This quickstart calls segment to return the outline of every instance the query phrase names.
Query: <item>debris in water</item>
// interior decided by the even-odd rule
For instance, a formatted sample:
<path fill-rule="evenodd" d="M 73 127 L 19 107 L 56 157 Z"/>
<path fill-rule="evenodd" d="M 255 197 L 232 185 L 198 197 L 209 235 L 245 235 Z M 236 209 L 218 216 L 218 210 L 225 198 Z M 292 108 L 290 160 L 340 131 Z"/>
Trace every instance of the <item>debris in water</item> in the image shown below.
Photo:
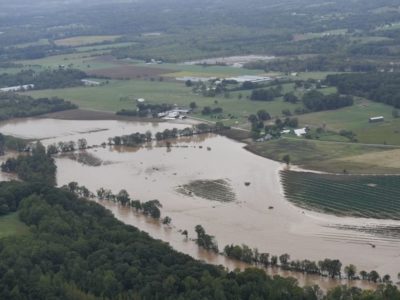
<path fill-rule="evenodd" d="M 245 186 L 250 186 L 251 183 L 249 182 L 245 182 Z"/>

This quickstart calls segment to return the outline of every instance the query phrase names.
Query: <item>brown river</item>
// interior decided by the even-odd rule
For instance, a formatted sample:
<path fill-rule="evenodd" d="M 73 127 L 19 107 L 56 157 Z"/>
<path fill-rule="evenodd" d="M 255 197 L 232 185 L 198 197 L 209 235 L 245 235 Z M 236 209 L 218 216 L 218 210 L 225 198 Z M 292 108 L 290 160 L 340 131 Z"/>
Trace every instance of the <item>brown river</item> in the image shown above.
<path fill-rule="evenodd" d="M 275 256 L 288 252 L 292 259 L 303 259 L 318 260 L 326 258 L 339 259 L 345 265 L 352 263 L 360 270 L 377 270 L 381 275 L 388 274 L 395 280 L 400 269 L 400 239 L 378 236 L 370 232 L 338 229 L 338 225 L 350 227 L 400 225 L 397 221 L 338 217 L 304 210 L 293 205 L 284 198 L 279 176 L 281 164 L 255 155 L 243 149 L 243 144 L 218 135 L 203 135 L 190 138 L 183 138 L 174 142 L 169 150 L 163 143 L 137 148 L 114 147 L 106 146 L 83 151 L 80 155 L 89 159 L 78 160 L 74 155 L 56 157 L 58 172 L 57 179 L 60 186 L 75 180 L 93 191 L 101 187 L 110 189 L 115 193 L 125 188 L 133 198 L 143 201 L 158 199 L 163 205 L 162 216 L 170 216 L 172 220 L 171 227 L 164 226 L 129 209 L 107 202 L 99 202 L 112 211 L 116 217 L 125 223 L 133 225 L 148 233 L 153 237 L 168 242 L 174 249 L 210 263 L 223 265 L 229 268 L 245 268 L 244 264 L 199 249 L 190 238 L 195 238 L 194 227 L 199 224 L 210 234 L 215 236 L 221 249 L 228 244 L 244 244 Z M 48 119 L 29 119 L 0 123 L 0 133 L 31 139 L 39 139 L 46 145 L 56 142 L 86 138 L 89 145 L 98 145 L 114 136 L 150 130 L 154 133 L 169 128 L 183 128 L 190 125 L 174 123 L 145 123 L 122 121 L 79 121 Z M 279 270 L 267 269 L 268 273 L 296 277 L 302 285 L 318 284 L 324 289 L 347 282 Z M 192 193 L 182 193 L 182 187 L 189 187 L 192 182 L 204 187 Z M 365 282 L 357 281 L 352 284 L 362 287 L 374 287 Z M 187 229 L 189 233 L 189 241 L 179 231 Z M 99 162 L 92 165 L 91 161 Z"/>

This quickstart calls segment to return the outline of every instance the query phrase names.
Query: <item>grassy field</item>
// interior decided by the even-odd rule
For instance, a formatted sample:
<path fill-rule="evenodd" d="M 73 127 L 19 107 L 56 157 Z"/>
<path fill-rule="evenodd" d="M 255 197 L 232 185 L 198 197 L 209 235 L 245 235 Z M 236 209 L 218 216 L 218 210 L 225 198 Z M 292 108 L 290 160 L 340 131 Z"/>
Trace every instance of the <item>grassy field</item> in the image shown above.
<path fill-rule="evenodd" d="M 325 124 L 327 129 L 338 131 L 342 129 L 355 130 L 370 127 L 376 127 L 377 123 L 371 124 L 368 122 L 370 117 L 379 116 L 384 116 L 386 120 L 390 121 L 393 119 L 392 114 L 393 107 L 387 105 L 366 100 L 356 100 L 353 106 L 343 108 L 337 110 L 325 111 L 301 115 L 299 118 L 300 123 L 304 125 L 310 125 L 316 127 L 320 127 Z"/>
<path fill-rule="evenodd" d="M 301 207 L 306 209 L 310 209 L 342 216 L 351 216 L 371 218 L 400 220 L 400 199 L 398 196 L 400 192 L 400 176 L 361 176 L 339 175 L 330 175 L 302 172 L 282 171 L 281 174 L 286 196 L 288 200 Z"/>
<path fill-rule="evenodd" d="M 79 52 L 89 52 L 103 50 L 115 49 L 116 48 L 132 46 L 132 45 L 136 43 L 130 42 L 123 42 L 119 43 L 116 43 L 100 45 L 85 46 L 81 46 L 74 48 Z"/>
<path fill-rule="evenodd" d="M 28 227 L 18 219 L 18 217 L 17 213 L 13 213 L 5 216 L 1 216 L 0 219 L 0 238 L 2 238 L 8 236 L 19 234 L 24 234 L 28 232 Z"/>
<path fill-rule="evenodd" d="M 292 164 L 298 165 L 306 169 L 335 173 L 342 173 L 345 169 L 348 173 L 355 174 L 400 174 L 400 166 L 389 161 L 398 161 L 400 148 L 379 146 L 370 146 L 353 143 L 342 143 L 321 141 L 292 138 L 282 138 L 282 139 L 259 143 L 251 143 L 246 147 L 251 151 L 257 154 L 280 162 L 285 154 L 290 154 Z"/>
<path fill-rule="evenodd" d="M 400 145 L 400 120 L 392 118 L 392 107 L 387 105 L 366 100 L 362 100 L 358 99 L 353 106 L 331 111 L 326 111 L 307 114 L 299 116 L 299 121 L 302 126 L 311 126 L 315 128 L 321 127 L 338 132 L 341 130 L 352 130 L 357 136 L 358 141 L 362 143 L 385 144 Z M 385 121 L 381 123 L 369 123 L 369 118 L 375 116 L 384 116 Z"/>
<path fill-rule="evenodd" d="M 175 64 L 167 63 L 159 65 L 147 65 L 143 63 L 139 63 L 136 65 L 140 65 L 150 67 L 163 68 L 175 70 L 179 71 L 179 73 L 173 73 L 168 76 L 175 77 L 183 77 L 187 76 L 194 77 L 225 77 L 230 76 L 251 75 L 272 76 L 281 75 L 278 73 L 265 73 L 259 70 L 250 70 L 241 68 L 237 68 L 226 66 L 203 66 L 197 65 Z"/>
<path fill-rule="evenodd" d="M 287 109 L 293 113 L 295 109 L 304 107 L 301 103 L 295 105 L 284 102 L 281 97 L 271 102 L 248 101 L 251 91 L 230 92 L 228 99 L 221 95 L 214 98 L 209 98 L 194 94 L 190 88 L 185 87 L 184 82 L 173 82 L 173 78 L 186 76 L 199 77 L 226 77 L 244 75 L 251 75 L 278 76 L 283 74 L 267 74 L 257 70 L 250 70 L 225 66 L 205 66 L 167 63 L 163 64 L 148 64 L 135 60 L 127 60 L 117 61 L 109 56 L 101 56 L 101 48 L 94 48 L 86 47 L 87 52 L 47 57 L 42 59 L 25 61 L 21 62 L 27 66 L 32 65 L 43 68 L 51 67 L 56 68 L 60 65 L 70 66 L 81 69 L 90 74 L 99 74 L 108 75 L 116 79 L 122 78 L 129 78 L 133 80 L 111 80 L 109 84 L 101 87 L 81 87 L 58 90 L 32 91 L 28 93 L 36 97 L 48 97 L 57 96 L 72 101 L 82 108 L 115 112 L 121 109 L 135 109 L 135 98 L 144 98 L 151 103 L 167 103 L 188 106 L 190 102 L 196 102 L 199 108 L 194 116 L 216 122 L 213 116 L 203 116 L 199 113 L 204 106 L 221 107 L 224 112 L 219 118 L 226 124 L 237 126 L 248 129 L 247 117 L 261 109 L 267 110 L 272 117 L 282 117 L 282 110 Z M 353 131 L 360 143 L 400 145 L 400 121 L 392 118 L 392 107 L 382 104 L 357 98 L 353 107 L 348 107 L 337 110 L 312 113 L 297 116 L 301 126 L 309 126 L 313 128 L 324 127 L 329 131 L 338 133 L 341 129 Z M 305 80 L 309 78 L 322 79 L 332 73 L 324 72 L 308 72 L 298 74 L 296 78 Z M 345 142 L 345 138 L 333 133 L 322 135 L 320 140 Z M 368 118 L 381 115 L 385 117 L 385 123 L 369 124 Z M 294 84 L 283 84 L 284 93 L 294 91 Z M 325 94 L 336 93 L 336 88 L 326 88 L 320 90 Z M 300 98 L 304 92 L 297 89 L 296 93 Z M 165 77 L 164 81 L 159 81 L 160 76 Z M 98 46 L 103 47 L 112 46 L 112 44 Z"/>
<path fill-rule="evenodd" d="M 40 46 L 49 45 L 50 43 L 48 39 L 41 39 L 39 40 L 34 42 L 19 44 L 18 44 L 14 47 L 20 48 L 24 48 L 32 46 Z"/>
<path fill-rule="evenodd" d="M 121 36 L 109 35 L 98 35 L 96 36 L 79 36 L 62 39 L 56 40 L 54 41 L 56 45 L 61 46 L 67 46 L 74 47 L 88 45 L 105 42 L 111 41 L 115 41 L 116 39 L 120 37 Z"/>
<path fill-rule="evenodd" d="M 44 58 L 38 59 L 17 61 L 25 66 L 25 68 L 29 68 L 32 66 L 43 68 L 57 68 L 61 65 L 67 66 L 71 66 L 75 68 L 78 68 L 84 71 L 115 66 L 115 63 L 105 60 L 100 60 L 96 59 L 91 55 L 97 54 L 99 55 L 103 53 L 100 51 L 93 51 L 89 53 L 76 53 L 60 55 L 50 56 Z"/>
<path fill-rule="evenodd" d="M 281 99 L 272 102 L 252 101 L 246 99 L 246 93 L 243 93 L 243 99 L 238 99 L 239 92 L 231 93 L 230 98 L 218 97 L 204 97 L 201 95 L 196 95 L 181 82 L 174 82 L 143 80 L 139 80 L 121 81 L 115 80 L 104 86 L 98 87 L 81 87 L 52 90 L 30 91 L 25 93 L 37 97 L 50 97 L 57 96 L 76 103 L 80 108 L 109 111 L 115 112 L 121 109 L 136 109 L 136 103 L 134 99 L 143 98 L 152 103 L 164 103 L 175 104 L 183 106 L 188 106 L 191 101 L 196 102 L 199 108 L 196 114 L 197 117 L 203 117 L 200 113 L 201 108 L 205 106 L 216 107 L 221 107 L 224 111 L 223 115 L 227 118 L 229 113 L 234 118 L 224 121 L 229 125 L 247 123 L 247 117 L 261 109 L 265 109 L 273 116 L 281 116 L 283 109 L 289 109 L 292 111 L 301 104 L 294 105 L 285 102 Z M 120 100 L 127 98 L 131 100 Z"/>
<path fill-rule="evenodd" d="M 336 29 L 338 30 L 334 30 L 317 33 L 312 33 L 298 34 L 294 36 L 294 41 L 304 41 L 312 39 L 316 39 L 321 38 L 327 36 L 341 35 L 345 35 L 347 33 L 347 29 Z"/>

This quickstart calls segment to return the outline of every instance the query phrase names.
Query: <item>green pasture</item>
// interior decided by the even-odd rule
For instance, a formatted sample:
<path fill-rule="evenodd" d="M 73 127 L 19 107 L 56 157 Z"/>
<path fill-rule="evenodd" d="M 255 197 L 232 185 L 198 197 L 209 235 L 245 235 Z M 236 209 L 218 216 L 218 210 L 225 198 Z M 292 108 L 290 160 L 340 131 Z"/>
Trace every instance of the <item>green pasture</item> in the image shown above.
<path fill-rule="evenodd" d="M 287 103 L 280 99 L 271 102 L 251 101 L 246 98 L 245 92 L 242 99 L 237 98 L 240 92 L 230 93 L 230 97 L 226 98 L 222 96 L 216 97 L 205 97 L 193 93 L 191 88 L 186 87 L 183 82 L 174 82 L 142 80 L 119 81 L 115 80 L 106 85 L 98 87 L 80 87 L 52 90 L 30 91 L 24 93 L 36 97 L 53 97 L 57 96 L 76 103 L 80 108 L 109 111 L 115 112 L 121 109 L 136 109 L 136 103 L 134 99 L 141 98 L 145 99 L 150 103 L 163 103 L 176 104 L 180 106 L 189 106 L 190 102 L 195 102 L 199 108 L 197 112 L 197 117 L 204 117 L 199 113 L 204 106 L 217 107 L 221 107 L 224 111 L 223 115 L 231 114 L 235 118 L 230 120 L 229 124 L 246 123 L 248 115 L 256 112 L 261 109 L 265 109 L 273 116 L 281 116 L 282 109 L 289 109 L 292 111 L 301 104 L 293 104 Z"/>
<path fill-rule="evenodd" d="M 388 161 L 398 159 L 399 152 L 395 151 L 400 148 L 380 145 L 367 145 L 354 143 L 311 140 L 300 138 L 283 137 L 281 139 L 258 143 L 255 142 L 248 145 L 247 148 L 258 155 L 278 161 L 282 161 L 282 157 L 286 154 L 290 155 L 292 163 L 307 169 L 335 173 L 342 173 L 345 169 L 348 173 L 355 174 L 400 174 L 400 168 L 388 163 Z"/>
<path fill-rule="evenodd" d="M 108 61 L 97 59 L 91 55 L 97 54 L 99 55 L 103 53 L 100 51 L 93 51 L 89 53 L 76 53 L 59 55 L 44 57 L 46 58 L 19 61 L 17 62 L 23 64 L 25 68 L 33 66 L 44 68 L 57 68 L 61 65 L 67 66 L 71 66 L 74 68 L 78 68 L 84 71 L 103 68 L 114 67 L 115 63 Z"/>
<path fill-rule="evenodd" d="M 400 145 L 400 119 L 394 119 L 392 115 L 393 107 L 383 104 L 366 100 L 357 99 L 353 106 L 343 108 L 336 110 L 326 111 L 306 114 L 298 116 L 300 124 L 304 126 L 308 125 L 314 128 L 321 127 L 325 127 L 326 129 L 338 132 L 341 130 L 352 130 L 357 136 L 359 143 L 387 144 Z M 369 117 L 383 116 L 386 121 L 379 123 L 369 123 Z"/>
<path fill-rule="evenodd" d="M 98 43 L 100 43 L 108 41 L 113 41 L 120 37 L 121 36 L 115 35 L 93 35 L 91 36 L 78 36 L 72 37 L 56 40 L 54 41 L 56 45 L 63 46 L 67 46 L 74 47 L 93 44 Z"/>
<path fill-rule="evenodd" d="M 311 32 L 303 34 L 300 34 L 296 35 L 295 40 L 302 41 L 321 38 L 327 36 L 341 35 L 345 35 L 347 33 L 347 29 L 339 29 L 335 30 L 332 30 L 323 32 L 315 33 Z"/>
<path fill-rule="evenodd" d="M 349 130 L 354 130 L 371 127 L 376 127 L 377 123 L 373 124 L 369 124 L 369 117 L 384 116 L 387 121 L 393 120 L 392 113 L 393 108 L 387 105 L 366 100 L 356 100 L 353 106 L 343 108 L 336 110 L 325 111 L 306 114 L 299 116 L 299 120 L 302 125 L 309 125 L 315 127 L 321 127 L 325 124 L 326 128 L 337 131 L 344 129 Z"/>

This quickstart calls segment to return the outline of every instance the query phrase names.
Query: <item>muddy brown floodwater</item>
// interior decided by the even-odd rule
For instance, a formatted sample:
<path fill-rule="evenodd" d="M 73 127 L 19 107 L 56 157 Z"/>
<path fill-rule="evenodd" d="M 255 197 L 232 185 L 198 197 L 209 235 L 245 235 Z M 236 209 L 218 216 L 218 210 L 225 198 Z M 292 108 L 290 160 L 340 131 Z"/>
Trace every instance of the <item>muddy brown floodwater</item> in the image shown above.
<path fill-rule="evenodd" d="M 178 230 L 188 230 L 190 239 L 195 237 L 194 227 L 200 223 L 208 233 L 215 236 L 221 249 L 228 244 L 244 244 L 274 255 L 289 253 L 292 259 L 303 259 L 318 260 L 326 258 L 340 259 L 344 265 L 355 264 L 359 270 L 376 270 L 382 275 L 388 273 L 395 279 L 400 269 L 400 240 L 376 236 L 372 233 L 339 229 L 336 225 L 353 227 L 358 226 L 371 226 L 400 225 L 399 221 L 352 218 L 342 218 L 300 209 L 285 200 L 279 176 L 281 164 L 252 154 L 244 149 L 242 144 L 221 136 L 212 134 L 177 140 L 169 150 L 162 143 L 140 148 L 108 147 L 87 150 L 86 154 L 101 161 L 101 165 L 91 166 L 67 157 L 58 157 L 56 161 L 58 169 L 57 181 L 60 186 L 75 180 L 93 191 L 101 187 L 108 188 L 115 193 L 125 188 L 134 199 L 147 200 L 157 199 L 163 204 L 162 215 L 172 217 L 172 228 L 167 228 L 126 208 L 107 202 L 99 202 L 112 211 L 116 217 L 125 223 L 133 225 L 148 233 L 153 237 L 168 242 L 174 249 L 214 264 L 221 264 L 232 269 L 236 267 L 242 268 L 246 265 L 201 250 L 191 241 L 186 241 Z M 44 119 L 29 119 L 25 121 L 13 121 L 0 124 L 0 132 L 26 138 L 41 139 L 44 144 L 73 140 L 85 137 L 90 145 L 100 144 L 113 136 L 149 130 L 155 132 L 174 127 L 182 128 L 188 125 L 165 123 L 156 124 L 118 121 L 75 121 Z M 196 191 L 196 195 L 180 192 L 180 187 L 196 181 L 224 182 L 224 186 L 230 188 L 231 201 L 222 202 L 209 200 L 215 190 Z M 320 277 L 268 269 L 269 273 L 296 277 L 301 284 L 318 284 L 325 289 L 338 285 L 338 281 Z M 374 287 L 365 282 L 357 281 L 353 285 L 364 287 Z"/>

